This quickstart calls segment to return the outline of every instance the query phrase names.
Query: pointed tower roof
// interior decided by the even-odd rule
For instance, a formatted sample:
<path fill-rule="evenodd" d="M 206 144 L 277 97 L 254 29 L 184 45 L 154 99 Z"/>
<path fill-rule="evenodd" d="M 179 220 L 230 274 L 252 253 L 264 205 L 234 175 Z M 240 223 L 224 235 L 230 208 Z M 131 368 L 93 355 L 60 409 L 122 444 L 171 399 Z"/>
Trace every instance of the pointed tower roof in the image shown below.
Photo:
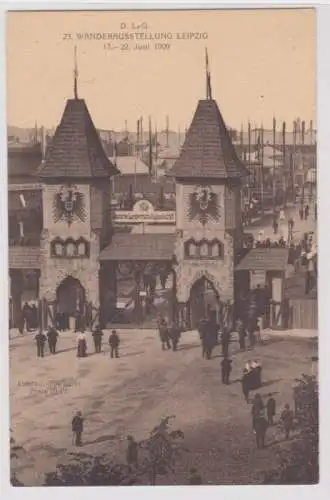
<path fill-rule="evenodd" d="M 208 99 L 199 101 L 191 124 L 187 132 L 184 144 L 179 157 L 170 171 L 170 175 L 179 178 L 191 178 L 234 179 L 238 179 L 248 175 L 248 171 L 238 157 L 232 144 L 228 130 L 215 100 L 211 99 Z"/>
<path fill-rule="evenodd" d="M 119 173 L 117 169 L 110 161 L 106 155 L 84 100 L 76 98 L 68 100 L 60 123 L 57 128 L 51 144 L 47 151 L 45 160 L 39 168 L 37 176 L 47 179 L 56 178 L 107 178 Z"/>

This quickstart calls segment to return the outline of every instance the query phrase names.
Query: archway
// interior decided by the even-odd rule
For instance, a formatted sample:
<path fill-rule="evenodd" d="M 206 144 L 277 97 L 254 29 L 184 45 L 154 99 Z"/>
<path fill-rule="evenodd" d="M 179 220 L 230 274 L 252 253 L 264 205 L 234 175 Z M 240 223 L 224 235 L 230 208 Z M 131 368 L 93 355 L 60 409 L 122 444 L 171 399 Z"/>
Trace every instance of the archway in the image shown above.
<path fill-rule="evenodd" d="M 60 314 L 65 314 L 69 317 L 75 317 L 78 311 L 81 316 L 84 312 L 85 298 L 85 290 L 78 279 L 73 278 L 72 276 L 68 276 L 61 282 L 56 291 L 57 307 L 57 312 Z"/>
<path fill-rule="evenodd" d="M 205 317 L 212 317 L 212 315 L 218 324 L 221 320 L 221 303 L 219 295 L 211 281 L 204 276 L 201 276 L 192 286 L 190 291 L 189 304 L 191 329 L 196 329 L 201 319 Z"/>

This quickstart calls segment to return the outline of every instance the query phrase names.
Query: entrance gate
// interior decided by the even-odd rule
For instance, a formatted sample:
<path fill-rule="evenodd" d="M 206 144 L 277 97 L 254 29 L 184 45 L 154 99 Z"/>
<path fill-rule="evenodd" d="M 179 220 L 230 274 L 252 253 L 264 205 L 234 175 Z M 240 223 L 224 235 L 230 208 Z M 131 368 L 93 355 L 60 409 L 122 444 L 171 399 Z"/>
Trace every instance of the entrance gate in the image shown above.
<path fill-rule="evenodd" d="M 189 325 L 191 329 L 196 329 L 201 319 L 210 316 L 211 312 L 216 315 L 216 322 L 222 326 L 224 318 L 223 317 L 223 305 L 219 298 L 218 294 L 214 288 L 213 284 L 207 278 L 203 277 L 194 283 L 190 291 L 189 308 Z"/>

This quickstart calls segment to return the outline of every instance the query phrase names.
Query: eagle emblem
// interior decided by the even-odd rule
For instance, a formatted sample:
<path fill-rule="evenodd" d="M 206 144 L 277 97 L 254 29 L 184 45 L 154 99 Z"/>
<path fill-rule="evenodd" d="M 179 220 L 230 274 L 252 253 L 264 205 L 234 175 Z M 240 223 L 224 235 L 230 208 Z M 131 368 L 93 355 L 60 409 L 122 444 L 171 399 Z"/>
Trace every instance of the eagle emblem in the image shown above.
<path fill-rule="evenodd" d="M 204 226 L 210 218 L 216 221 L 219 219 L 219 210 L 217 196 L 212 190 L 210 186 L 196 186 L 195 191 L 190 194 L 190 199 L 189 216 L 191 220 L 199 220 Z"/>
<path fill-rule="evenodd" d="M 53 205 L 53 214 L 55 222 L 61 221 L 65 221 L 70 226 L 74 220 L 79 220 L 84 222 L 86 218 L 86 212 L 84 204 L 84 195 L 78 191 L 76 186 L 70 185 L 68 186 L 62 186 L 59 192 L 55 195 Z"/>

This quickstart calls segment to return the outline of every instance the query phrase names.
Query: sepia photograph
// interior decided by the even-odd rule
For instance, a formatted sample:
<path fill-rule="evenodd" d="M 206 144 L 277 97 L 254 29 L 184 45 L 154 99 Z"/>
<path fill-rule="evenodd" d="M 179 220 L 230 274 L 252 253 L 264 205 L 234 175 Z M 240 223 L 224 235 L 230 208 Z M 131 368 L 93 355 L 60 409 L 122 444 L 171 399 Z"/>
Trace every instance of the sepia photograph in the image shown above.
<path fill-rule="evenodd" d="M 8 229 L 8 275 L 9 333 L 10 483 L 16 487 L 43 486 L 302 485 L 319 483 L 318 278 L 318 245 L 316 71 L 316 11 L 310 8 L 286 9 L 123 11 L 11 11 L 6 14 Z"/>

